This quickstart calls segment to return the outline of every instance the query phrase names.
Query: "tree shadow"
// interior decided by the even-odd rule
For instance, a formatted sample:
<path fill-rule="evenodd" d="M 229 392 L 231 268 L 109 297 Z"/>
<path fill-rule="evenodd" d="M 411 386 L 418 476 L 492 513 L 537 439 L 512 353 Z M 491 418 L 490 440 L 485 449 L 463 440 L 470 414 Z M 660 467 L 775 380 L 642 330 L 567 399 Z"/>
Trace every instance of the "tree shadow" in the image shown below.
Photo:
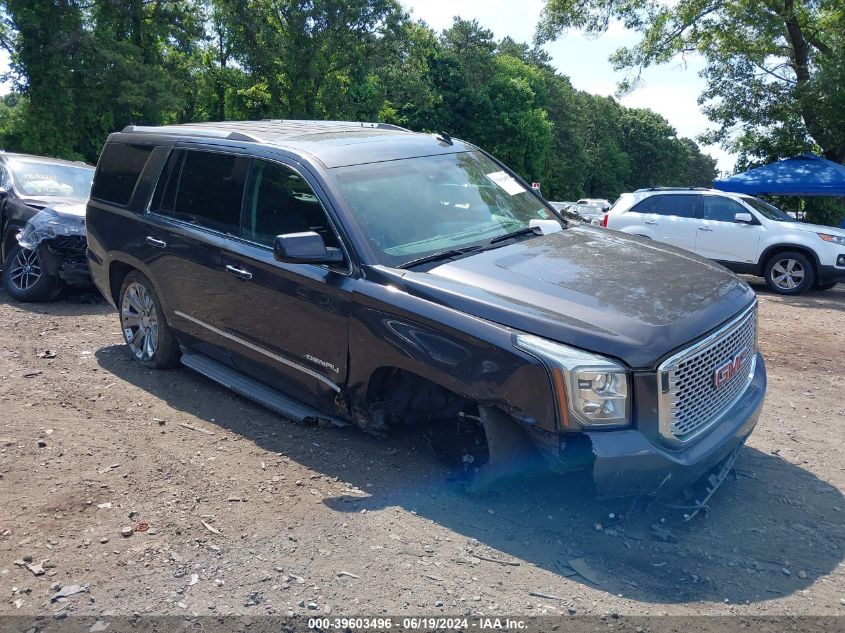
<path fill-rule="evenodd" d="M 822 291 L 815 289 L 801 295 L 792 296 L 780 295 L 770 290 L 762 279 L 755 277 L 742 277 L 752 288 L 756 294 L 764 296 L 779 303 L 799 308 L 816 309 L 830 309 L 845 312 L 845 284 L 841 283 L 831 289 Z"/>
<path fill-rule="evenodd" d="M 352 484 L 362 492 L 323 499 L 323 503 L 336 512 L 351 513 L 399 506 L 467 538 L 469 543 L 465 551 L 467 564 L 500 565 L 503 571 L 526 563 L 611 594 L 624 594 L 627 599 L 656 603 L 686 603 L 697 601 L 761 602 L 796 593 L 833 572 L 843 559 L 845 499 L 840 491 L 810 472 L 779 457 L 747 446 L 738 460 L 733 478 L 729 477 L 710 502 L 710 511 L 684 523 L 682 511 L 654 504 L 598 501 L 588 473 L 563 476 L 546 473 L 511 482 L 484 496 L 471 497 L 446 484 L 447 470 L 430 455 L 422 436 L 412 432 L 376 439 L 351 428 L 304 427 L 291 423 L 189 370 L 151 371 L 130 360 L 122 345 L 99 349 L 95 354 L 102 368 L 166 401 L 170 406 L 245 437 L 263 450 L 283 454 L 307 468 Z M 664 527 L 667 541 L 654 539 L 652 525 Z M 585 576 L 579 575 L 569 564 L 575 558 L 575 565 Z"/>

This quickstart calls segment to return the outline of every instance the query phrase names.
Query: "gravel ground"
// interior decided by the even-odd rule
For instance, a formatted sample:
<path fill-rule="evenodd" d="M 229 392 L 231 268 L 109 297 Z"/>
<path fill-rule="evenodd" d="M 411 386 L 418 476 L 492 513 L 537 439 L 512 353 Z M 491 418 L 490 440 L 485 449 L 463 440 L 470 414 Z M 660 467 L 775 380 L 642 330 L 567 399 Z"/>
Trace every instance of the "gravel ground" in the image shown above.
<path fill-rule="evenodd" d="M 845 287 L 795 298 L 780 298 L 753 281 L 760 298 L 760 344 L 769 372 L 769 392 L 763 415 L 731 477 L 712 499 L 710 513 L 682 523 L 679 512 L 664 507 L 597 502 L 588 477 L 539 476 L 482 497 L 466 497 L 443 484 L 446 473 L 415 434 L 378 441 L 352 429 L 296 426 L 186 369 L 155 373 L 130 361 L 122 345 L 116 316 L 109 306 L 77 293 L 50 305 L 20 305 L 0 296 L 0 614 L 133 614 L 447 614 L 716 614 L 819 615 L 845 614 L 845 455 L 845 382 Z M 75 585 L 85 591 L 51 602 L 57 590 Z M 656 540 L 650 527 L 663 518 L 667 541 Z"/>

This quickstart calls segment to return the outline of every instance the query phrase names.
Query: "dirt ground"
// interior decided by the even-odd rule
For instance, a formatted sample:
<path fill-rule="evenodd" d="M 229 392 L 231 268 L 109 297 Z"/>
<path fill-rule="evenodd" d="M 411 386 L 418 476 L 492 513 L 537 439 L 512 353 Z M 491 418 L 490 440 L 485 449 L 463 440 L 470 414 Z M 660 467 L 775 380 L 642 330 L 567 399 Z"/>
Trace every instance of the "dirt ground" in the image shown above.
<path fill-rule="evenodd" d="M 794 298 L 779 298 L 752 280 L 760 298 L 760 344 L 769 372 L 769 391 L 762 419 L 730 478 L 711 501 L 712 512 L 685 523 L 676 509 L 596 501 L 589 477 L 541 476 L 483 497 L 470 498 L 444 485 L 445 472 L 416 435 L 376 440 L 355 429 L 296 426 L 186 369 L 154 373 L 129 360 L 122 344 L 116 314 L 105 304 L 76 293 L 50 305 L 22 305 L 0 296 L 0 614 L 132 614 L 426 614 L 712 614 L 845 615 L 845 287 Z M 665 518 L 669 542 L 654 539 L 650 526 Z M 87 590 L 51 603 L 55 591 L 75 585 Z M 43 567 L 38 577 L 24 563 Z"/>

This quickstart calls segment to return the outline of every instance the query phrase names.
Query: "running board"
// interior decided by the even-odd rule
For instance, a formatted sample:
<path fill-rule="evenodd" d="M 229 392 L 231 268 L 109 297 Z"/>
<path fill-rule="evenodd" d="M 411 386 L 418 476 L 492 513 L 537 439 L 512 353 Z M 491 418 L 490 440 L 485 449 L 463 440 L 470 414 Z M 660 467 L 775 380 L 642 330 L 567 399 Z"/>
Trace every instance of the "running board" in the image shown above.
<path fill-rule="evenodd" d="M 349 426 L 347 422 L 335 417 L 327 415 L 305 404 L 242 374 L 235 370 L 204 355 L 186 352 L 182 350 L 181 363 L 187 367 L 247 398 L 275 412 L 300 423 L 326 420 L 337 426 Z"/>

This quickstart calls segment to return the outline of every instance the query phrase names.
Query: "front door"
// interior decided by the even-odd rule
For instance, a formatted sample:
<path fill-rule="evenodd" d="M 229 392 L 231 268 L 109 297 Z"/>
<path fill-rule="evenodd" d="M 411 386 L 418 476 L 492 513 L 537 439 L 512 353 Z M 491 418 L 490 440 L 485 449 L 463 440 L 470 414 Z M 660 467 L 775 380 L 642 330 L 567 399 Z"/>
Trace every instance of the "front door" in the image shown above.
<path fill-rule="evenodd" d="M 715 260 L 734 263 L 756 263 L 762 227 L 759 223 L 736 222 L 735 217 L 736 213 L 751 213 L 737 201 L 726 197 L 714 195 L 704 195 L 702 199 L 702 216 L 697 233 L 695 250 L 698 254 Z"/>
<path fill-rule="evenodd" d="M 277 162 L 257 159 L 252 162 L 245 195 L 239 238 L 231 240 L 222 255 L 222 265 L 227 274 L 226 294 L 230 301 L 220 326 L 235 341 L 230 348 L 236 367 L 258 380 L 307 401 L 316 402 L 334 398 L 346 380 L 348 343 L 348 315 L 351 279 L 348 275 L 348 262 L 336 267 L 279 263 L 273 256 L 273 243 L 276 235 L 314 230 L 322 235 L 328 246 L 340 246 L 340 241 L 314 189 L 294 167 Z"/>

